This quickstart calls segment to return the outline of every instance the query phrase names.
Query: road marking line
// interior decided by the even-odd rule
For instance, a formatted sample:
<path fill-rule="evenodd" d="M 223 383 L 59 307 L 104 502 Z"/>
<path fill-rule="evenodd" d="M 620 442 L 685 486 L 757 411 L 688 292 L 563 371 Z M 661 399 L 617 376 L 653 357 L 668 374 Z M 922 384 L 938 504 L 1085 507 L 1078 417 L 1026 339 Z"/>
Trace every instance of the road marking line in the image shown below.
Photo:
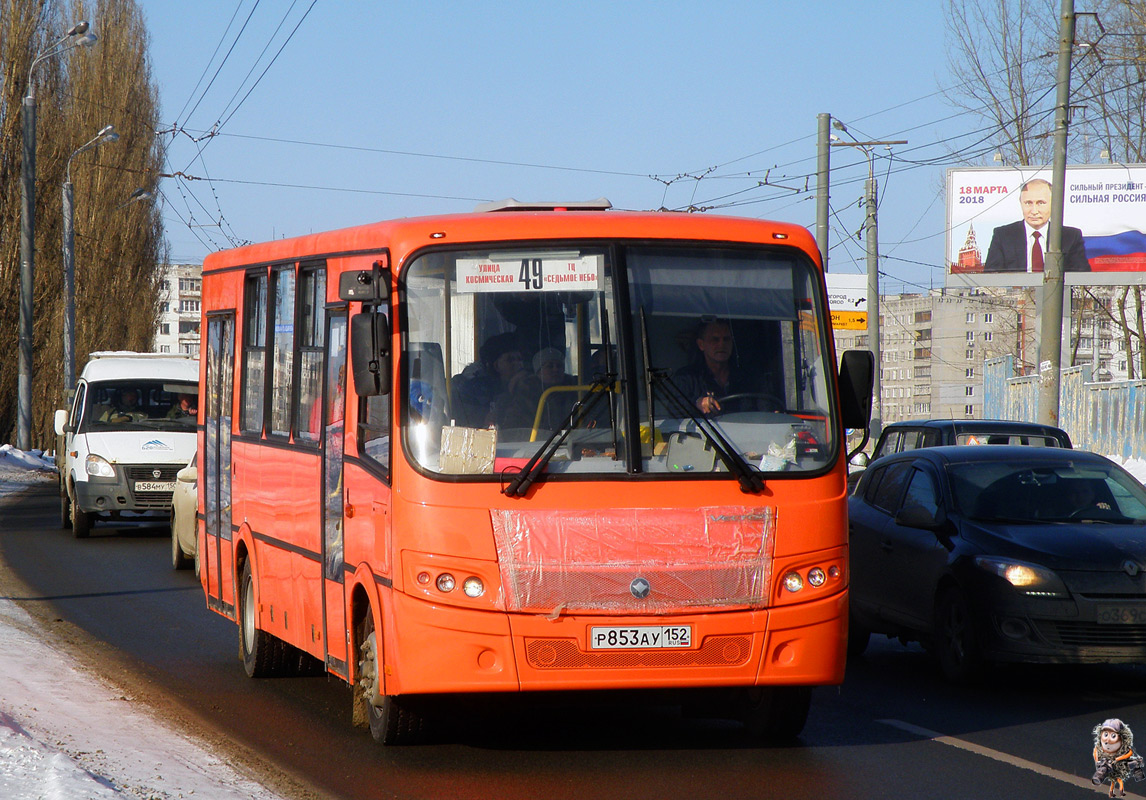
<path fill-rule="evenodd" d="M 1106 783 L 1100 790 L 1087 778 L 1083 778 L 961 739 L 943 734 L 899 720 L 883 719 L 878 722 L 940 743 L 1024 769 L 1079 787 L 1096 791 L 1106 791 Z M 1142 797 L 1127 790 L 1126 797 Z"/>

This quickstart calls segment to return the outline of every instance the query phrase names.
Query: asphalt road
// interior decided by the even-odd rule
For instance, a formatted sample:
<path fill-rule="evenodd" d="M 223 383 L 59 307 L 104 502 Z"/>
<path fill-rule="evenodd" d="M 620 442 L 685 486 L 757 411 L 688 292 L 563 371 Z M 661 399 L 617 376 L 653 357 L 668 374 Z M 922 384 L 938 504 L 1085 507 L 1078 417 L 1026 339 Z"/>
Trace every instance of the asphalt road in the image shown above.
<path fill-rule="evenodd" d="M 159 707 L 217 730 L 260 769 L 293 775 L 320 794 L 338 798 L 699 798 L 813 797 L 858 800 L 890 797 L 1058 799 L 1092 796 L 1091 728 L 1112 715 L 1146 731 L 1146 667 L 1005 669 L 995 671 L 987 682 L 969 689 L 947 685 L 923 650 L 876 638 L 865 657 L 850 662 L 844 685 L 816 689 L 808 724 L 798 743 L 782 747 L 760 747 L 735 723 L 684 718 L 676 708 L 616 696 L 456 698 L 433 743 L 415 747 L 383 749 L 350 723 L 351 693 L 337 678 L 247 679 L 237 658 L 237 627 L 208 610 L 193 574 L 170 570 L 167 528 L 96 528 L 88 541 L 59 528 L 55 488 L 37 488 L 0 512 L 0 558 L 23 585 L 9 594 L 45 622 L 49 636 L 75 626 L 88 655 L 119 679 L 147 687 Z M 1131 784 L 1130 793 L 1145 794 L 1146 784 Z"/>

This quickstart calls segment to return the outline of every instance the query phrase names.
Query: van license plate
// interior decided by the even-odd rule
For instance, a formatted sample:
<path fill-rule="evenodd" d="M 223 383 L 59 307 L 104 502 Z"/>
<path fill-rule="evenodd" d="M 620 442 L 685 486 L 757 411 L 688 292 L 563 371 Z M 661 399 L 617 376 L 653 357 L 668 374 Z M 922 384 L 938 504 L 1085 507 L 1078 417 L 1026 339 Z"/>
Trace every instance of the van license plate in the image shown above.
<path fill-rule="evenodd" d="M 163 482 L 136 481 L 134 487 L 135 492 L 173 492 L 175 488 L 175 481 Z"/>
<path fill-rule="evenodd" d="M 590 629 L 590 649 L 647 649 L 686 648 L 691 647 L 691 625 L 666 626 L 594 627 Z"/>

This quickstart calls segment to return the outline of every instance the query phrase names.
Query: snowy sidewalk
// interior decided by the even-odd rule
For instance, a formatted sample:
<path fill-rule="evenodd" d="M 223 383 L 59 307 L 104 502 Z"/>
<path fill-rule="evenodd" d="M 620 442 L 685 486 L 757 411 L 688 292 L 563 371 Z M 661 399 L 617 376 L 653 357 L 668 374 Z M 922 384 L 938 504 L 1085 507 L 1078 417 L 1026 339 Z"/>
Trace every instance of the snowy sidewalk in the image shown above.
<path fill-rule="evenodd" d="M 7 800 L 121 800 L 127 798 L 162 800 L 197 797 L 213 800 L 279 800 L 283 798 L 240 774 L 207 748 L 154 717 L 119 689 L 76 666 L 70 656 L 44 642 L 41 626 L 12 601 L 0 598 L 0 798 Z M 7 498 L 31 484 L 56 481 L 52 464 L 35 453 L 23 453 L 5 445 L 0 446 L 0 514 Z"/>

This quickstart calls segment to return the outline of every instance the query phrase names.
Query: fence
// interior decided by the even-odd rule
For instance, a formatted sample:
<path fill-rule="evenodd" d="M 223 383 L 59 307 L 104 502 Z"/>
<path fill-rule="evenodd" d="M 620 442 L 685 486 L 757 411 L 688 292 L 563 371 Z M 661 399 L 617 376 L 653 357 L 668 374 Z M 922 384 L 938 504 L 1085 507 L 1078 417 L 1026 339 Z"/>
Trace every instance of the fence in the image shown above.
<path fill-rule="evenodd" d="M 1061 370 L 1059 424 L 1070 436 L 1076 447 L 1126 459 L 1146 459 L 1146 380 L 1111 382 L 1090 382 L 1091 371 L 1089 365 Z M 1014 377 L 1014 356 L 989 359 L 985 364 L 983 417 L 1038 422 L 1038 376 Z"/>

